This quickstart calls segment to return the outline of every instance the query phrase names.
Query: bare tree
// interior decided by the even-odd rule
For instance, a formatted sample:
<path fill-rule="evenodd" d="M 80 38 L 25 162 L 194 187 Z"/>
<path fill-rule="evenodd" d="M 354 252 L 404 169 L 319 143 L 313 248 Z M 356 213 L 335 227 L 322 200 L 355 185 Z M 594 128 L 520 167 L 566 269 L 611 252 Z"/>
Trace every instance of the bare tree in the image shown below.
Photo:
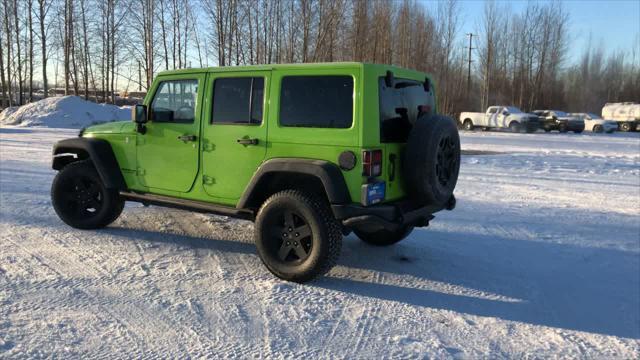
<path fill-rule="evenodd" d="M 33 24 L 33 0 L 27 0 L 27 5 L 28 33 L 28 57 L 29 61 L 28 90 L 28 101 L 31 102 L 33 101 L 33 89 L 34 49 L 34 43 L 33 39 L 34 35 Z"/>
<path fill-rule="evenodd" d="M 48 61 L 47 48 L 47 34 L 45 22 L 51 5 L 51 3 L 46 0 L 38 0 L 38 20 L 40 28 L 41 59 L 42 73 L 42 78 L 44 97 L 46 98 L 48 95 L 48 89 L 47 66 Z"/>
<path fill-rule="evenodd" d="M 4 60 L 4 50 L 3 52 L 4 47 L 2 44 L 2 39 L 4 39 L 4 27 L 0 26 L 0 84 L 2 93 L 2 97 L 0 99 L 0 108 L 3 108 L 4 106 L 8 106 L 8 101 L 6 101 L 7 97 L 7 82 L 5 77 Z M 0 3 L 2 6 L 2 13 L 6 12 L 5 11 L 4 4 Z"/>
<path fill-rule="evenodd" d="M 64 59 L 64 75 L 65 87 L 64 91 L 65 95 L 69 94 L 70 87 L 71 67 L 71 52 L 72 46 L 71 46 L 73 35 L 73 0 L 64 0 L 64 20 L 63 24 L 64 28 L 64 34 L 63 45 L 64 49 L 63 53 Z"/>
<path fill-rule="evenodd" d="M 22 61 L 22 55 L 20 46 L 21 42 L 19 36 L 20 32 L 19 17 L 19 5 L 17 0 L 14 0 L 13 5 L 13 18 L 15 26 L 14 31 L 16 31 L 16 60 L 17 70 L 18 86 L 17 103 L 21 106 L 23 103 L 23 84 Z"/>

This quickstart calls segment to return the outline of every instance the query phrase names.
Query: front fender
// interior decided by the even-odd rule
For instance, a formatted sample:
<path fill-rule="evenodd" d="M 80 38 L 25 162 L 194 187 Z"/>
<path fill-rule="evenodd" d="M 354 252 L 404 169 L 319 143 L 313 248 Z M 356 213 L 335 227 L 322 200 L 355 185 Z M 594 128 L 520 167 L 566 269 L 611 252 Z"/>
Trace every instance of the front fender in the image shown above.
<path fill-rule="evenodd" d="M 102 139 L 78 137 L 59 141 L 53 146 L 53 155 L 52 168 L 55 170 L 60 170 L 69 163 L 80 160 L 90 159 L 94 165 L 98 173 L 106 187 L 121 190 L 126 190 L 126 184 L 115 156 L 111 147 L 107 141 Z M 62 154 L 70 154 L 68 157 Z"/>

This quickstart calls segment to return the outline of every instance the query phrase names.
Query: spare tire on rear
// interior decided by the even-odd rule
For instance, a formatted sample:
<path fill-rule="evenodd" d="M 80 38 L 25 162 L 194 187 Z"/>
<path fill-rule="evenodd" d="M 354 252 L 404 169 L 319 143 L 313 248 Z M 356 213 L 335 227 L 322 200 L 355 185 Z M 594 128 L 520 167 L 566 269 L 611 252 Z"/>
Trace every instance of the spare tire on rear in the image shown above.
<path fill-rule="evenodd" d="M 460 141 L 458 131 L 454 122 L 451 118 L 439 115 L 423 115 L 417 119 L 409 136 L 403 159 L 403 172 L 405 179 L 405 184 L 409 197 L 418 201 L 422 204 L 445 205 L 451 198 L 457 182 L 460 164 Z"/>

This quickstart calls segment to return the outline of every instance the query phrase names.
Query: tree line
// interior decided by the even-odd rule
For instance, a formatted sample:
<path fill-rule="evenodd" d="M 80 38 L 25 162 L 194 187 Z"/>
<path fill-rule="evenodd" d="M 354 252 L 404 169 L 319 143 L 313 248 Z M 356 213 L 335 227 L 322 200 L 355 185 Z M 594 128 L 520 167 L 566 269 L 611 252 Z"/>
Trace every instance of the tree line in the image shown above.
<path fill-rule="evenodd" d="M 465 21 L 477 22 L 472 52 L 462 32 L 461 4 L 456 0 L 439 1 L 428 8 L 415 0 L 40 0 L 0 0 L 0 63 L 1 107 L 23 104 L 51 94 L 51 89 L 100 102 L 115 103 L 117 90 L 145 92 L 158 71 L 193 67 L 309 62 L 357 61 L 392 64 L 431 73 L 437 85 L 439 112 L 454 115 L 461 111 L 480 110 L 491 104 L 513 104 L 524 109 L 551 108 L 597 112 L 605 102 L 640 100 L 640 50 L 635 43 L 628 50 L 607 55 L 602 47 L 588 48 L 582 55 L 568 54 L 569 36 L 569 15 L 559 2 L 529 2 L 522 12 L 514 13 L 503 3 L 486 0 L 483 13 Z M 474 59 L 469 77 L 469 54 Z"/>

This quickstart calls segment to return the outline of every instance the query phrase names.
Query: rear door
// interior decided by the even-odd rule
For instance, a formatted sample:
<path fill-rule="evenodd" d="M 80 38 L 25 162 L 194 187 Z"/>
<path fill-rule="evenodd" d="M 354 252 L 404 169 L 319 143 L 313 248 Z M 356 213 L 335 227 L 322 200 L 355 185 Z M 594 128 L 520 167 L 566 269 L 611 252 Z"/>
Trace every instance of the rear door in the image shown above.
<path fill-rule="evenodd" d="M 141 184 L 149 188 L 152 193 L 154 189 L 182 192 L 187 192 L 191 189 L 198 172 L 198 159 L 199 135 L 202 95 L 201 87 L 204 83 L 205 74 L 181 74 L 162 77 L 151 90 L 152 96 L 147 104 L 149 111 L 149 121 L 146 125 L 146 133 L 137 135 L 137 177 Z"/>
<path fill-rule="evenodd" d="M 208 89 L 207 93 L 212 95 L 207 104 L 202 140 L 203 182 L 205 191 L 221 203 L 235 205 L 242 194 L 251 178 L 264 159 L 267 145 L 267 136 L 266 115 L 268 111 L 268 96 L 271 71 L 240 71 L 215 73 L 210 74 L 207 85 Z"/>

